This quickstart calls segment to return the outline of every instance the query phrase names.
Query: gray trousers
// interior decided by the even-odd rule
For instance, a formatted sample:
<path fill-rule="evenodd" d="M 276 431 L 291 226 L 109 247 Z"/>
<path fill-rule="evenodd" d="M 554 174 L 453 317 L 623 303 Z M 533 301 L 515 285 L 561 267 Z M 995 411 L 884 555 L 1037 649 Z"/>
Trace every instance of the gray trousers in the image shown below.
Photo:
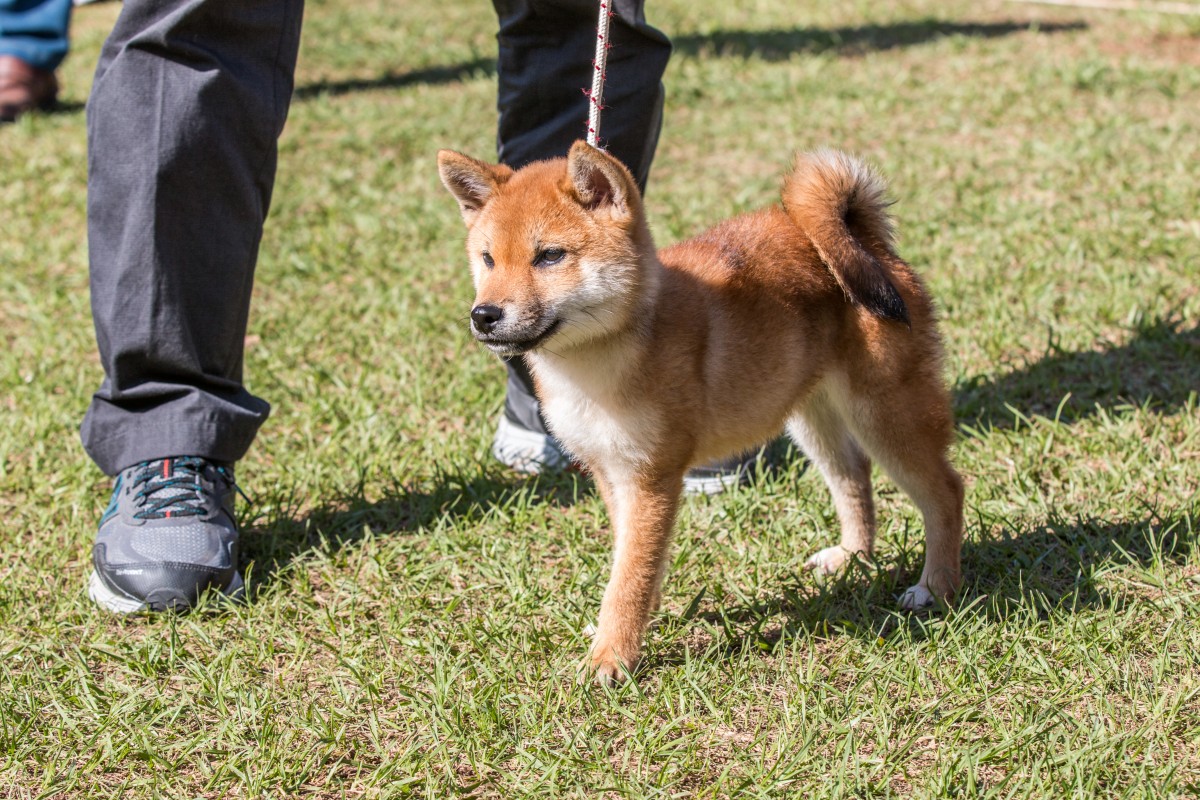
<path fill-rule="evenodd" d="M 185 454 L 233 463 L 246 452 L 271 408 L 242 385 L 243 347 L 256 259 L 275 177 L 278 138 L 287 116 L 300 34 L 303 0 L 127 0 L 101 55 L 88 108 L 88 226 L 92 308 L 104 377 L 80 428 L 84 447 L 100 468 L 111 475 L 140 461 Z M 584 133 L 588 102 L 580 90 L 590 84 L 596 6 L 592 0 L 493 0 L 499 20 L 499 150 L 501 160 L 513 166 L 563 154 Z M 665 36 L 645 24 L 641 0 L 617 0 L 608 75 L 601 140 L 645 182 L 661 122 L 662 76 L 671 48 Z M 523 365 L 511 363 L 507 414 L 531 428 L 542 426 Z"/>

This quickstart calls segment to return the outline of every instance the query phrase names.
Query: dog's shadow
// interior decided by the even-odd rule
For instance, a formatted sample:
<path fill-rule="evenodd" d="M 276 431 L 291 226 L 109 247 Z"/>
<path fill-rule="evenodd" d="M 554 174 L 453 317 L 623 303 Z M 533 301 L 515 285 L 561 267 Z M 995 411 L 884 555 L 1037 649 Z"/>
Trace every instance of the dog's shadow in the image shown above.
<path fill-rule="evenodd" d="M 969 528 L 963 552 L 963 567 L 969 582 L 954 611 L 1001 619 L 1015 613 L 1044 615 L 1063 607 L 1111 606 L 1114 601 L 1101 586 L 1100 578 L 1113 563 L 1149 564 L 1157 560 L 1178 563 L 1195 544 L 1196 507 L 1166 512 L 1166 517 L 1149 508 L 1142 519 L 1117 523 L 1095 519 L 1049 520 L 1024 530 L 1008 529 L 983 534 Z M 998 376 L 973 378 L 956 386 L 955 403 L 959 420 L 976 429 L 1013 424 L 1018 415 L 1054 417 L 1069 425 L 1104 410 L 1133 406 L 1168 415 L 1195 405 L 1200 382 L 1200 327 L 1169 316 L 1140 322 L 1127 344 L 1074 353 L 1052 347 L 1047 355 L 1025 367 Z M 918 639 L 926 636 L 925 616 L 898 613 L 896 597 L 920 575 L 922 551 L 919 529 L 902 545 L 896 561 L 881 568 L 853 567 L 832 580 L 818 582 L 808 575 L 785 578 L 774 593 L 747 603 L 718 603 L 716 609 L 699 613 L 699 599 L 684 612 L 664 621 L 669 629 L 700 625 L 711 632 L 696 643 L 672 645 L 653 658 L 669 663 L 711 652 L 727 658 L 749 647 L 767 649 L 800 636 L 850 635 L 877 638 L 903 625 Z"/>
<path fill-rule="evenodd" d="M 960 383 L 954 395 L 958 419 L 976 427 L 1013 425 L 1016 411 L 1027 417 L 1038 415 L 1072 423 L 1095 413 L 1098 408 L 1112 408 L 1119 403 L 1148 408 L 1163 413 L 1174 413 L 1194 400 L 1200 388 L 1200 325 L 1186 325 L 1178 318 L 1167 316 L 1138 323 L 1128 344 L 1081 352 L 1063 351 L 1052 343 L 1047 354 L 1027 366 L 996 377 L 977 377 Z M 1059 405 L 1069 393 L 1070 397 L 1059 413 Z"/>
<path fill-rule="evenodd" d="M 964 543 L 964 563 L 968 572 L 968 582 L 951 607 L 912 613 L 898 611 L 897 596 L 920 575 L 920 548 L 902 548 L 895 562 L 870 568 L 860 564 L 823 583 L 808 576 L 790 576 L 778 584 L 778 591 L 748 603 L 718 602 L 712 610 L 700 611 L 705 592 L 698 594 L 684 612 L 665 615 L 658 625 L 667 632 L 668 644 L 649 654 L 644 669 L 707 659 L 729 660 L 746 650 L 770 651 L 797 638 L 850 637 L 873 641 L 887 638 L 903 627 L 914 642 L 930 637 L 929 619 L 943 615 L 979 618 L 996 623 L 1017 616 L 1045 619 L 1052 614 L 1090 608 L 1122 608 L 1132 596 L 1114 588 L 1122 582 L 1107 580 L 1124 566 L 1144 568 L 1156 564 L 1182 564 L 1191 558 L 1196 547 L 1200 505 L 1163 518 L 1150 508 L 1140 521 L 1114 523 L 1095 519 L 1051 520 L 1030 529 L 999 532 Z M 708 635 L 693 635 L 702 628 Z"/>

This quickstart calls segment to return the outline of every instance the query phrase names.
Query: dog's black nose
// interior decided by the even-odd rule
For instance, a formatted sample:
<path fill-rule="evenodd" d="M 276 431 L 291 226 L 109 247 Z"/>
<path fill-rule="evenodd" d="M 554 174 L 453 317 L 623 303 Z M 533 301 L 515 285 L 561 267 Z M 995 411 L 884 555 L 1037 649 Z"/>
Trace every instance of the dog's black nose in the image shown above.
<path fill-rule="evenodd" d="M 490 333 L 495 327 L 501 319 L 503 315 L 503 310 L 499 307 L 489 304 L 481 304 L 473 308 L 471 314 L 471 318 L 474 326 L 477 331 L 484 334 Z"/>

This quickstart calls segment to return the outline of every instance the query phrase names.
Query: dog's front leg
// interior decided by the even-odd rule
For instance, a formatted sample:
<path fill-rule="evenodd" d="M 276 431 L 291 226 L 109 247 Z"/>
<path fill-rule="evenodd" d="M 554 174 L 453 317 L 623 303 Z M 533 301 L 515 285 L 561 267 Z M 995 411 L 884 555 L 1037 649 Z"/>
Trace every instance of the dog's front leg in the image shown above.
<path fill-rule="evenodd" d="M 622 683 L 637 664 L 649 617 L 658 598 L 675 517 L 682 486 L 682 473 L 650 479 L 638 477 L 623 481 L 612 480 L 605 493 L 610 496 L 609 510 L 615 533 L 615 545 L 612 572 L 603 598 L 596 634 L 591 648 L 590 665 L 598 684 L 611 686 Z"/>

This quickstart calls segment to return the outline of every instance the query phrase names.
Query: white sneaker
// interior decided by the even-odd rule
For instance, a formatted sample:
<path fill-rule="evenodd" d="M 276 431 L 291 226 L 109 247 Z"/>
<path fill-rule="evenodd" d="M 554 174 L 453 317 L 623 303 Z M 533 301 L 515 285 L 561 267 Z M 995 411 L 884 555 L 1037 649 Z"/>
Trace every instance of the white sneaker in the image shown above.
<path fill-rule="evenodd" d="M 748 454 L 734 457 L 721 461 L 694 467 L 684 475 L 684 493 L 690 495 L 718 495 L 747 481 L 751 478 L 756 463 L 762 455 L 761 451 L 755 451 Z"/>
<path fill-rule="evenodd" d="M 509 421 L 506 415 L 501 414 L 499 423 L 492 446 L 492 453 L 500 462 L 517 471 L 527 474 L 538 474 L 544 469 L 564 469 L 570 465 L 571 459 L 561 448 L 553 438 L 545 434 L 523 428 Z"/>
<path fill-rule="evenodd" d="M 532 475 L 546 470 L 564 469 L 570 466 L 571 459 L 551 436 L 527 429 L 512 422 L 502 413 L 495 436 L 492 449 L 493 455 L 502 463 L 516 471 Z M 694 468 L 684 476 L 684 493 L 691 495 L 717 495 L 750 479 L 756 462 L 763 456 L 760 450 L 745 455 Z"/>

